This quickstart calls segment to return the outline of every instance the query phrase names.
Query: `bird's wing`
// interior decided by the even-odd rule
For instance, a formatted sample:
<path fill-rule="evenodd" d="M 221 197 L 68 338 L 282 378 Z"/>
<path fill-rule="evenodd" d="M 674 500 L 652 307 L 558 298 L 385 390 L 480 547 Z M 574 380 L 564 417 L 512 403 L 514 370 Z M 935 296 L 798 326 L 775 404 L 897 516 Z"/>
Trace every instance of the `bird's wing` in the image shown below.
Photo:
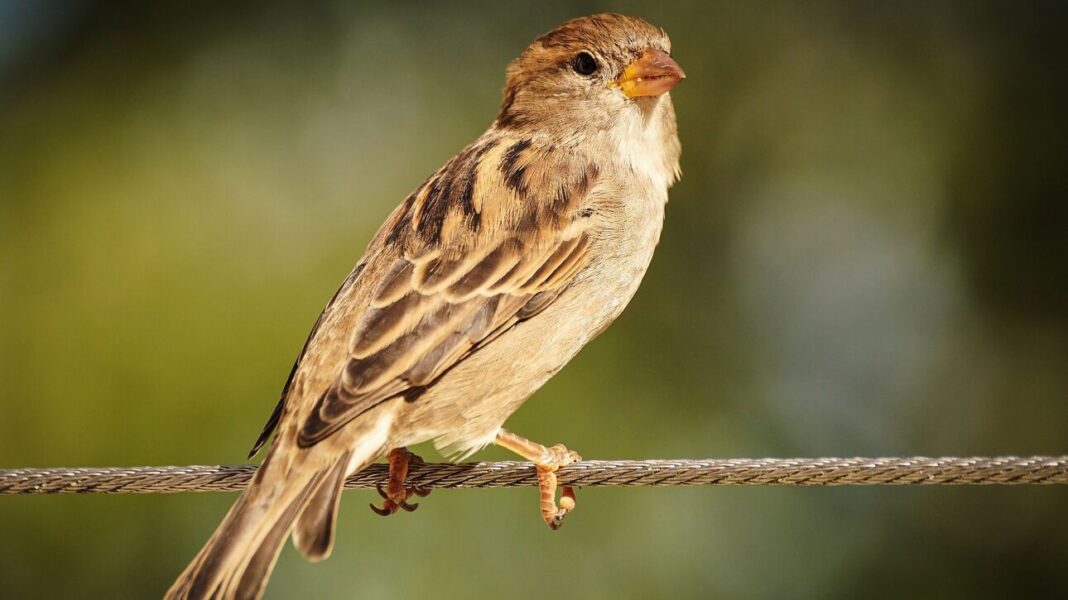
<path fill-rule="evenodd" d="M 373 288 L 370 303 L 364 303 L 350 322 L 356 325 L 343 367 L 317 401 L 301 427 L 297 444 L 307 448 L 326 438 L 359 415 L 387 399 L 401 396 L 414 401 L 447 371 L 521 321 L 531 318 L 551 304 L 585 265 L 591 236 L 589 211 L 582 206 L 599 173 L 591 166 L 549 161 L 548 150 L 524 139 L 483 138 L 459 154 L 431 177 L 398 208 L 377 235 L 366 253 L 382 263 L 359 276 L 353 284 Z M 329 310 L 346 310 L 338 299 Z"/>

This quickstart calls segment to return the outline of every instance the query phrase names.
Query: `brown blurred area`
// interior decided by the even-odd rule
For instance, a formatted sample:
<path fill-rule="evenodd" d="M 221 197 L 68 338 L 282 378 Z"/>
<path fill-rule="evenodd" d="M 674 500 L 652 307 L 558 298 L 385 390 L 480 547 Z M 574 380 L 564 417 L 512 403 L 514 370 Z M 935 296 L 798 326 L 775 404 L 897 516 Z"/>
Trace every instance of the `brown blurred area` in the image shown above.
<path fill-rule="evenodd" d="M 0 467 L 240 463 L 267 416 L 313 320 L 392 206 L 489 124 L 498 106 L 505 65 L 536 36 L 570 17 L 611 9 L 643 17 L 667 30 L 688 79 L 673 92 L 683 144 L 683 179 L 672 191 L 664 237 L 646 281 L 626 314 L 512 418 L 512 429 L 544 442 L 563 441 L 589 458 L 1067 453 L 1068 437 L 1068 7 L 1064 2 L 722 2 L 362 3 L 346 2 L 131 3 L 0 0 Z M 1059 597 L 1068 592 L 1068 489 L 720 489 L 581 489 L 579 507 L 561 532 L 549 533 L 537 517 L 533 490 L 437 491 L 417 513 L 382 520 L 366 509 L 369 493 L 346 493 L 334 558 L 312 566 L 287 547 L 267 593 L 269 598 L 572 596 L 623 598 Z M 0 598 L 158 597 L 220 520 L 233 495 L 0 498 Z"/>

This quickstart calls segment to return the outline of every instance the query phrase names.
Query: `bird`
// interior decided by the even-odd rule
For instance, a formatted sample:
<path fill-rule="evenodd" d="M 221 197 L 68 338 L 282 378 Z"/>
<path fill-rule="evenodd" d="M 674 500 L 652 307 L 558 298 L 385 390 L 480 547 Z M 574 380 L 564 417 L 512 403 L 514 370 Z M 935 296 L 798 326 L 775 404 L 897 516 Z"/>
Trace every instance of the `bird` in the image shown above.
<path fill-rule="evenodd" d="M 404 485 L 409 464 L 420 460 L 406 448 L 429 440 L 446 456 L 458 460 L 494 443 L 534 463 L 538 474 L 540 516 L 554 530 L 575 506 L 574 490 L 564 486 L 557 501 L 556 471 L 582 458 L 562 444 L 544 446 L 504 429 L 505 420 L 620 314 L 637 291 L 661 235 L 669 189 L 680 177 L 680 144 L 670 90 L 686 76 L 672 56 L 668 34 L 640 18 L 606 13 L 572 19 L 537 38 L 508 66 L 501 108 L 487 130 L 426 179 L 389 215 L 315 323 L 250 458 L 267 444 L 267 451 L 254 476 L 208 541 L 165 594 L 167 599 L 252 599 L 261 597 L 287 536 L 311 562 L 326 559 L 333 549 L 340 494 L 347 477 L 386 456 L 391 470 L 379 514 L 415 509 L 409 499 L 426 491 Z"/>

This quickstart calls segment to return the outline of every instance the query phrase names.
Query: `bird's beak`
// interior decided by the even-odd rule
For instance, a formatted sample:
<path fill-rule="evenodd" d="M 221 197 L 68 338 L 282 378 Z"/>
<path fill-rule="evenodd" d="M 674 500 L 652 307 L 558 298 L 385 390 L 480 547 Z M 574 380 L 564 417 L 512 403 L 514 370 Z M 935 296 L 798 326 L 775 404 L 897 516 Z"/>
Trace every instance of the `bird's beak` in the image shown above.
<path fill-rule="evenodd" d="M 673 60 L 669 54 L 661 50 L 653 48 L 647 48 L 641 57 L 629 64 L 624 70 L 617 82 L 622 92 L 630 98 L 649 96 L 658 96 L 672 89 L 680 80 L 685 78 L 685 74 L 679 65 Z"/>

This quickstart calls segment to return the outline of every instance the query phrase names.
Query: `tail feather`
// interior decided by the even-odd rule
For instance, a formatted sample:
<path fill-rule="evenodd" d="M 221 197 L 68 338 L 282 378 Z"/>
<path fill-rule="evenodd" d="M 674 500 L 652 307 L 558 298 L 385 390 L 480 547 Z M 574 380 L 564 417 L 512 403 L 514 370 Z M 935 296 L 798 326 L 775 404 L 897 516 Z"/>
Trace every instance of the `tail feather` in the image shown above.
<path fill-rule="evenodd" d="M 332 552 L 339 502 L 347 473 L 350 454 L 345 454 L 324 480 L 309 501 L 297 521 L 293 534 L 294 544 L 308 560 L 315 562 L 328 558 Z"/>
<path fill-rule="evenodd" d="M 261 482 L 254 480 L 231 509 L 210 539 L 165 595 L 166 600 L 182 600 L 255 598 L 255 593 L 263 591 L 261 585 L 242 587 L 245 576 L 254 561 L 261 574 L 266 575 L 307 495 L 307 490 L 322 476 L 316 473 L 304 485 L 290 481 L 290 488 L 274 485 L 272 490 Z M 268 561 L 264 560 L 264 554 L 270 555 Z"/>
<path fill-rule="evenodd" d="M 347 476 L 366 467 L 386 450 L 394 413 L 384 404 L 379 410 L 350 424 L 345 436 L 308 448 L 300 448 L 294 442 L 295 430 L 285 435 L 279 434 L 252 480 L 205 545 L 166 593 L 165 600 L 231 600 L 260 598 L 286 538 L 294 530 L 294 544 L 312 561 L 326 558 L 332 549 L 340 495 Z"/>
<path fill-rule="evenodd" d="M 308 493 L 316 482 L 307 485 L 299 500 L 294 501 L 277 522 L 270 528 L 262 541 L 241 572 L 235 572 L 224 585 L 222 597 L 246 600 L 255 600 L 262 596 L 271 572 L 281 552 L 286 537 L 306 500 Z"/>
<path fill-rule="evenodd" d="M 252 600 L 260 598 L 286 538 L 298 521 L 317 527 L 318 535 L 298 538 L 315 542 L 305 546 L 295 538 L 299 548 L 313 559 L 328 556 L 332 542 L 338 502 L 351 454 L 346 452 L 324 469 L 307 473 L 303 482 L 269 472 L 273 467 L 270 454 L 253 479 L 206 544 L 165 595 L 165 600 Z M 302 517 L 307 508 L 314 517 Z M 289 469 L 290 475 L 298 473 L 301 469 Z"/>

